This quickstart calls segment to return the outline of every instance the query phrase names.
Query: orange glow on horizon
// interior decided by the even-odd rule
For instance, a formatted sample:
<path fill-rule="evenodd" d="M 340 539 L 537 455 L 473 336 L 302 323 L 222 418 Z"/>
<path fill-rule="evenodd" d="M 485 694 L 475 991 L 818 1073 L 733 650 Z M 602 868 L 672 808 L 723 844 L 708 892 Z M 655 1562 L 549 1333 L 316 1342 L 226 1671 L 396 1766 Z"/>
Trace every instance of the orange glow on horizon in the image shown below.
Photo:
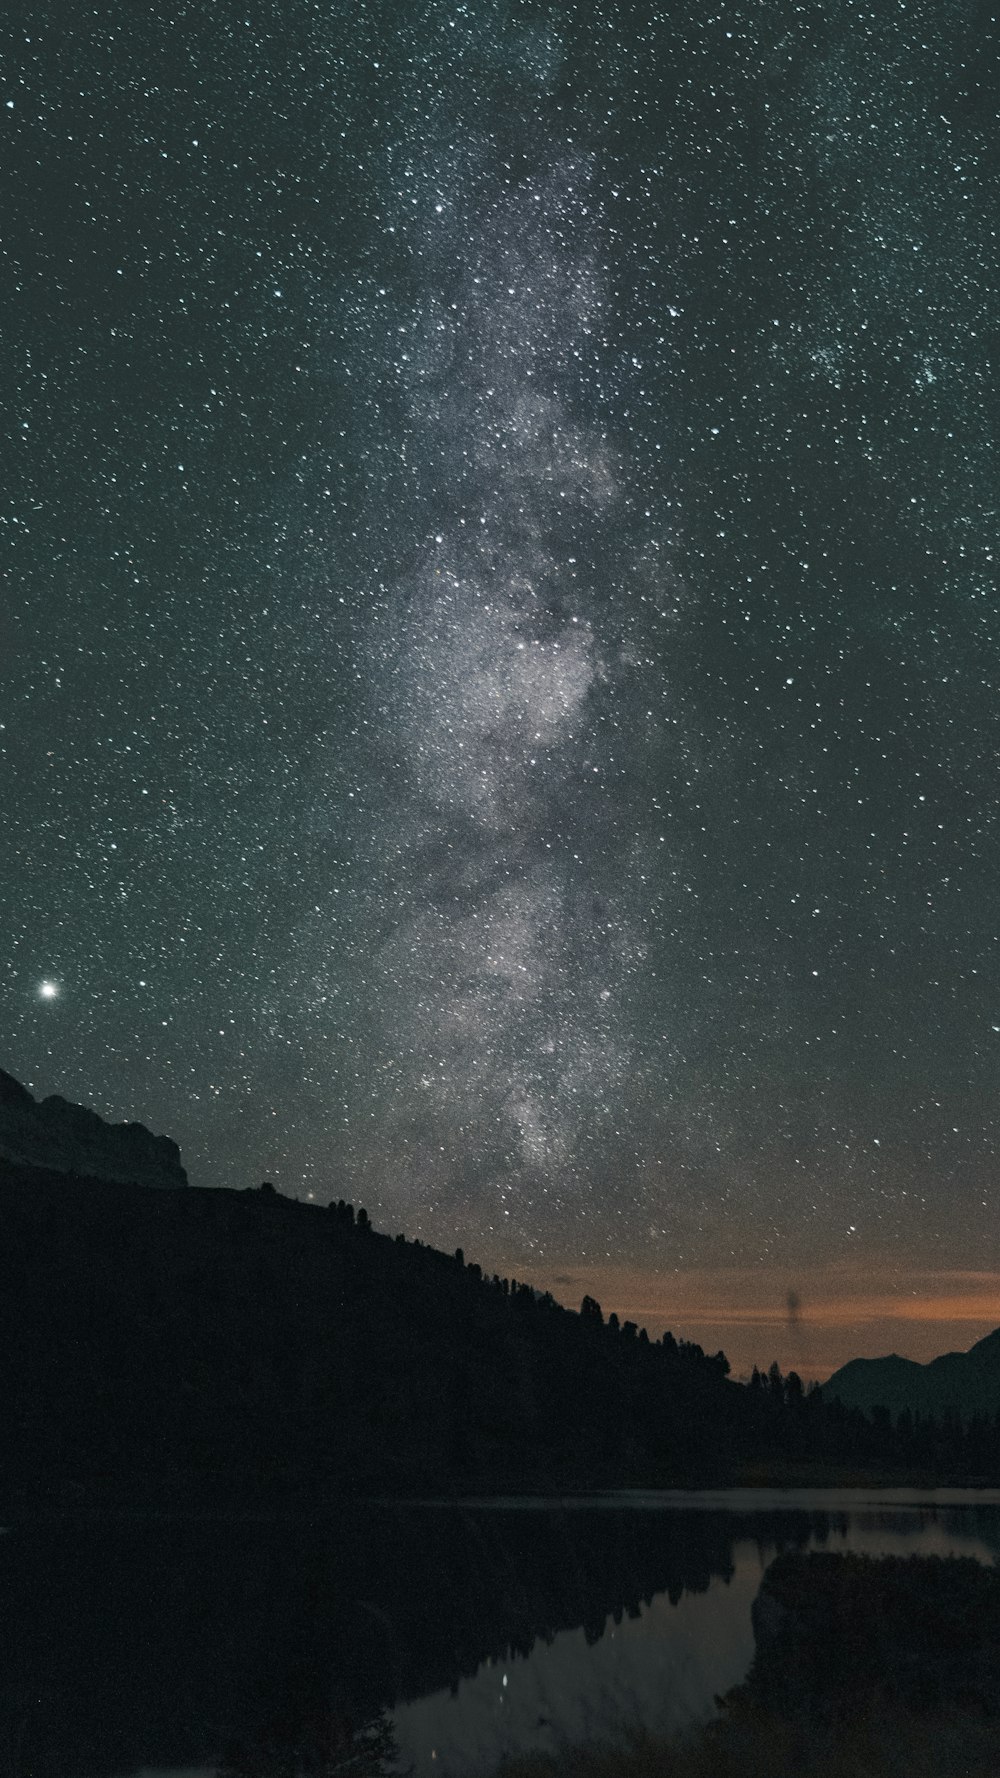
<path fill-rule="evenodd" d="M 946 1350 L 965 1350 L 1000 1324 L 1000 1274 L 995 1272 L 926 1270 L 874 1263 L 866 1267 L 842 1265 L 811 1269 L 702 1268 L 665 1274 L 612 1265 L 517 1269 L 517 1275 L 575 1310 L 585 1293 L 595 1297 L 605 1311 L 644 1326 L 654 1339 L 668 1329 L 678 1337 L 695 1340 L 709 1351 L 725 1350 L 735 1375 L 747 1374 L 754 1363 L 765 1368 L 775 1357 L 781 1366 L 820 1381 L 853 1357 L 879 1357 L 893 1351 L 923 1364 Z"/>

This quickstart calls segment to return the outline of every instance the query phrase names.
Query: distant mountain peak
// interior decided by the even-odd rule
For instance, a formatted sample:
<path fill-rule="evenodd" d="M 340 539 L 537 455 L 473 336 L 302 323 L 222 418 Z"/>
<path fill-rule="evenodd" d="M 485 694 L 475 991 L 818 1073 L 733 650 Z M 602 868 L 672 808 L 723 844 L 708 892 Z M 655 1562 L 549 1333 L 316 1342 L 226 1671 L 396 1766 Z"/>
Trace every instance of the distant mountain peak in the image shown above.
<path fill-rule="evenodd" d="M 894 1415 L 906 1410 L 926 1417 L 954 1413 L 964 1420 L 1000 1413 L 1000 1326 L 975 1344 L 969 1351 L 943 1353 L 925 1365 L 894 1355 L 873 1359 L 857 1358 L 842 1366 L 823 1386 L 823 1394 L 868 1412 L 875 1407 L 887 1407 Z"/>
<path fill-rule="evenodd" d="M 95 1112 L 53 1093 L 40 1102 L 13 1076 L 0 1069 L 0 1158 L 17 1165 L 115 1182 L 160 1187 L 176 1187 L 188 1185 L 177 1144 L 167 1137 L 155 1135 L 140 1123 L 109 1124 Z"/>

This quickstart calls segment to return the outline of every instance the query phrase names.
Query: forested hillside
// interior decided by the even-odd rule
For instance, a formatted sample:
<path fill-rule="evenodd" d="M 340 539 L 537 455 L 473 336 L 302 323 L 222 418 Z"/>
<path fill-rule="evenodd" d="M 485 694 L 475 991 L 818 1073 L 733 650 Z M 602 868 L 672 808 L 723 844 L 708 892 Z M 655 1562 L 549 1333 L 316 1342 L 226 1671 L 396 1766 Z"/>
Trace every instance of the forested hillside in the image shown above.
<path fill-rule="evenodd" d="M 747 1389 L 728 1380 L 726 1359 L 667 1334 L 657 1343 L 586 1298 L 578 1314 L 512 1280 L 484 1277 L 475 1263 L 374 1231 L 365 1212 L 344 1204 L 321 1207 L 283 1198 L 267 1185 L 244 1192 L 143 1189 L 7 1167 L 0 1174 L 0 1418 L 3 1428 L 0 1486 L 18 1492 L 149 1491 L 213 1497 L 280 1492 L 416 1493 L 718 1484 L 752 1473 L 760 1480 L 784 1463 L 901 1462 L 894 1430 L 822 1399 L 774 1370 Z M 951 1463 L 949 1453 L 928 1449 L 921 1463 Z"/>

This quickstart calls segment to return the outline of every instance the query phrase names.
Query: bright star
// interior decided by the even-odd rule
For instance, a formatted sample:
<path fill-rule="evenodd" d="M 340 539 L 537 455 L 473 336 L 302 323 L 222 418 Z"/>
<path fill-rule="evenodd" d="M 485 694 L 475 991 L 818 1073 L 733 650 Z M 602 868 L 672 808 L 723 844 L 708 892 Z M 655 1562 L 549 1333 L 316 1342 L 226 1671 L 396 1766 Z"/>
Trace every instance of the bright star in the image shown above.
<path fill-rule="evenodd" d="M 45 980 L 40 985 L 38 991 L 41 998 L 48 1000 L 52 1000 L 58 997 L 59 993 L 59 987 L 57 983 L 51 980 Z"/>

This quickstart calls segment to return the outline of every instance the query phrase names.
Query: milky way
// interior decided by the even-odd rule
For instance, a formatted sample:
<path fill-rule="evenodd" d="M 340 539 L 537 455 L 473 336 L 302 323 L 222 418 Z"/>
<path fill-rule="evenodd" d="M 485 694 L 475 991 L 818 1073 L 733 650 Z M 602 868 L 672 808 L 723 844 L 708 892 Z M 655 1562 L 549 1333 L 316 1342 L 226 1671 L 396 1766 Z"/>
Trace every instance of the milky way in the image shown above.
<path fill-rule="evenodd" d="M 30 1082 L 175 1135 L 196 1181 L 360 1199 L 381 1223 L 511 1268 L 601 1259 L 653 1268 L 858 1257 L 960 1266 L 996 1261 L 995 1156 L 1000 997 L 995 924 L 998 629 L 996 587 L 997 60 L 988 30 L 923 5 L 646 12 L 535 5 L 316 8 L 154 19 L 101 7 L 61 35 L 9 36 L 8 131 L 8 598 L 2 624 L 6 1031 L 0 1063 Z"/>
<path fill-rule="evenodd" d="M 370 1014 L 343 1033 L 359 1060 L 344 1099 L 344 1153 L 402 1212 L 483 1218 L 489 1231 L 513 1217 L 534 1239 L 603 1211 L 635 1168 L 626 1089 L 639 1060 L 630 1002 L 647 967 L 650 927 L 665 900 L 647 824 L 657 809 L 657 781 L 630 726 L 652 746 L 672 717 L 669 657 L 651 640 L 675 613 L 669 554 L 644 518 L 630 539 L 628 469 L 598 418 L 578 419 L 565 390 L 596 369 L 606 292 L 596 268 L 602 226 L 592 167 L 580 159 L 560 162 L 486 206 L 473 234 L 454 244 L 461 272 L 447 307 L 418 300 L 416 322 L 399 326 L 413 378 L 403 432 L 406 453 L 449 464 L 440 524 L 410 571 L 386 586 L 359 638 L 369 710 L 352 767 L 362 785 L 379 768 L 381 805 L 374 829 L 353 835 L 347 884 L 313 910 L 297 937 L 298 976 L 313 969 L 313 1010 L 335 1005 L 341 964 L 335 943 L 341 895 L 369 911 L 360 967 Z"/>

